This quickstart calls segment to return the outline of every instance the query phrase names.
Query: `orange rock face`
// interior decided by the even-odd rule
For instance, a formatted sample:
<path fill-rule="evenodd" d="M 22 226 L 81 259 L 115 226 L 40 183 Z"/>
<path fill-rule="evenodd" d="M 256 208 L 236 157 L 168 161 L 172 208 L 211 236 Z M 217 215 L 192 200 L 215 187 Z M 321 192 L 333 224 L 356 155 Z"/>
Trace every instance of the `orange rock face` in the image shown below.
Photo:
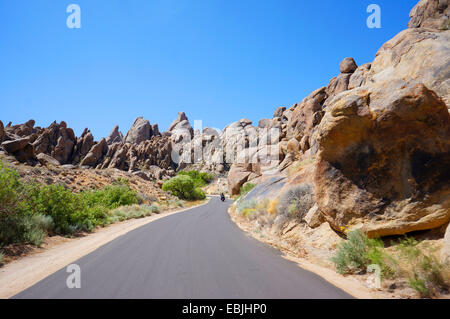
<path fill-rule="evenodd" d="M 385 236 L 438 227 L 450 221 L 450 117 L 445 103 L 432 91 L 421 84 L 400 82 L 352 90 L 334 99 L 320 126 L 318 139 L 319 151 L 315 174 L 315 186 L 317 202 L 327 221 L 336 229 L 343 227 L 362 227 L 372 236 Z"/>

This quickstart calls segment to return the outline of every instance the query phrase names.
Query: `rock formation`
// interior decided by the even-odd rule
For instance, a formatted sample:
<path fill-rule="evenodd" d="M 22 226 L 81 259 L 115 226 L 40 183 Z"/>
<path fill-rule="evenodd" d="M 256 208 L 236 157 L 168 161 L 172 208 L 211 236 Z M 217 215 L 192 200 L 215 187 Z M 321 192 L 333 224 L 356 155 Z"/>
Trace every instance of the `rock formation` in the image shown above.
<path fill-rule="evenodd" d="M 371 236 L 383 236 L 403 234 L 413 231 L 437 228 L 450 222 L 450 118 L 449 113 L 450 91 L 450 32 L 448 28 L 448 1 L 421 0 L 411 13 L 410 28 L 400 33 L 381 47 L 373 62 L 358 66 L 352 58 L 345 58 L 340 65 L 340 74 L 331 80 L 327 87 L 319 88 L 299 103 L 287 110 L 277 109 L 270 125 L 264 120 L 260 126 L 281 127 L 281 133 L 279 146 L 285 157 L 274 176 L 288 176 L 288 182 L 283 185 L 281 193 L 300 184 L 311 184 L 316 204 L 305 217 L 305 222 L 313 228 L 326 221 L 336 230 L 362 228 Z M 249 179 L 251 168 L 250 162 L 232 165 L 228 179 L 230 192 L 237 194 L 241 185 Z M 275 189 L 278 182 L 256 178 L 262 187 Z"/>
<path fill-rule="evenodd" d="M 150 139 L 152 135 L 152 128 L 149 121 L 141 117 L 137 118 L 123 140 L 127 143 L 131 143 L 138 144 L 142 142 Z"/>
<path fill-rule="evenodd" d="M 123 134 L 119 131 L 119 127 L 116 125 L 113 129 L 110 134 L 106 139 L 107 144 L 110 145 L 116 143 L 121 143 L 123 140 L 124 139 Z"/>
<path fill-rule="evenodd" d="M 412 10 L 410 14 L 411 19 L 409 23 L 409 28 L 428 28 L 442 30 L 449 30 L 450 26 L 449 18 L 450 14 L 449 4 L 448 0 L 421 0 Z"/>

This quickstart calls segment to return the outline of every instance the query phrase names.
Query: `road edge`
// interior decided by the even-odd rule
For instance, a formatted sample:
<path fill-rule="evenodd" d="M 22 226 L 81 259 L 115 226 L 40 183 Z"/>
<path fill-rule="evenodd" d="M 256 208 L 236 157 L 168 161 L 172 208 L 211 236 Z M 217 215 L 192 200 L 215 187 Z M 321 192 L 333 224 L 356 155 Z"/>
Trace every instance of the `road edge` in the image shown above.
<path fill-rule="evenodd" d="M 308 271 L 317 275 L 329 283 L 347 293 L 357 299 L 381 299 L 383 297 L 369 290 L 363 285 L 359 281 L 344 277 L 337 274 L 332 270 L 328 268 L 315 264 L 305 259 L 294 256 L 288 251 L 278 246 L 273 245 L 270 241 L 265 240 L 244 227 L 233 217 L 233 214 L 230 210 L 231 206 L 227 211 L 232 222 L 241 230 L 253 238 L 278 250 L 283 253 L 282 258 L 290 261 L 296 263 L 299 268 Z"/>
<path fill-rule="evenodd" d="M 195 206 L 159 214 L 155 214 L 151 216 L 139 219 L 132 219 L 103 228 L 84 237 L 75 238 L 44 251 L 26 256 L 7 264 L 0 269 L 0 299 L 8 299 L 27 289 L 42 280 L 77 260 L 89 254 L 108 243 L 130 232 L 157 220 L 176 214 L 184 212 L 206 205 L 210 202 L 210 197 L 206 202 Z"/>

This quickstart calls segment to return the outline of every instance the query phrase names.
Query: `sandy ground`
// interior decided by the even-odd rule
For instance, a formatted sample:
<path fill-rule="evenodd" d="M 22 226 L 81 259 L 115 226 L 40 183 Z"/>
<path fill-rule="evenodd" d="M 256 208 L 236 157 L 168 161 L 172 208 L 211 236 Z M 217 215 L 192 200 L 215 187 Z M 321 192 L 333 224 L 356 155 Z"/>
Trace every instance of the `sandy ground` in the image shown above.
<path fill-rule="evenodd" d="M 375 289 L 370 289 L 363 284 L 360 280 L 352 277 L 345 277 L 338 274 L 333 270 L 316 264 L 304 258 L 299 258 L 289 251 L 277 245 L 267 237 L 260 236 L 259 234 L 252 232 L 249 226 L 239 221 L 233 213 L 229 212 L 231 218 L 239 228 L 248 233 L 256 239 L 272 246 L 284 253 L 283 258 L 287 259 L 298 264 L 298 266 L 316 274 L 335 286 L 341 289 L 354 297 L 360 299 L 375 299 L 396 298 L 386 293 Z"/>
<path fill-rule="evenodd" d="M 118 237 L 123 235 L 135 229 L 159 219 L 175 214 L 181 213 L 194 207 L 200 206 L 204 204 L 178 210 L 159 214 L 140 219 L 134 219 L 115 224 L 108 227 L 99 229 L 95 232 L 84 237 L 61 240 L 47 248 L 11 262 L 0 269 L 0 298 L 3 299 L 9 298 L 30 287 L 53 273 L 95 250 Z"/>

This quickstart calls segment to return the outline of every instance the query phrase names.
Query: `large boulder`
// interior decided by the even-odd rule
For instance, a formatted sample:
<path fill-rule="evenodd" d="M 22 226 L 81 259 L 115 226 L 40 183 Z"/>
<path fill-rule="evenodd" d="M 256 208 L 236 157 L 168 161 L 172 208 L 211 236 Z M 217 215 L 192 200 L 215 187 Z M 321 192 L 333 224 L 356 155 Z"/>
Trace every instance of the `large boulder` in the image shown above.
<path fill-rule="evenodd" d="M 367 63 L 357 68 L 353 74 L 351 76 L 349 80 L 348 87 L 349 90 L 366 85 L 370 81 L 370 77 L 371 63 Z"/>
<path fill-rule="evenodd" d="M 450 117 L 445 104 L 435 93 L 422 84 L 398 81 L 382 83 L 368 87 L 361 87 L 335 97 L 328 106 L 329 110 L 320 124 L 317 140 L 319 148 L 317 168 L 315 174 L 315 182 L 318 207 L 331 226 L 337 230 L 343 227 L 362 227 L 372 236 L 383 236 L 403 234 L 413 231 L 436 228 L 450 221 L 450 184 L 448 183 L 450 174 Z"/>
<path fill-rule="evenodd" d="M 261 175 L 260 165 L 256 163 L 234 163 L 231 167 L 227 177 L 229 194 L 234 195 L 239 195 L 241 186 L 245 184 L 245 183 L 253 178 L 250 177 L 257 177 Z"/>
<path fill-rule="evenodd" d="M 123 135 L 119 130 L 119 126 L 116 125 L 112 130 L 108 137 L 106 139 L 107 144 L 110 145 L 114 143 L 121 143 L 123 140 Z"/>
<path fill-rule="evenodd" d="M 194 135 L 194 132 L 192 127 L 185 113 L 183 112 L 179 112 L 177 117 L 178 118 L 173 121 L 169 127 L 168 131 L 172 134 L 172 140 L 176 143 L 183 143 L 190 142 Z"/>
<path fill-rule="evenodd" d="M 152 125 L 152 135 L 155 136 L 160 136 L 161 134 L 159 130 L 159 128 L 158 123 L 157 125 L 156 123 Z"/>
<path fill-rule="evenodd" d="M 87 129 L 85 129 L 82 135 L 78 138 L 75 146 L 74 149 L 72 160 L 72 162 L 76 164 L 80 162 L 89 152 L 94 145 L 94 138 L 90 131 Z"/>
<path fill-rule="evenodd" d="M 168 131 L 173 131 L 178 124 L 184 121 L 188 121 L 188 119 L 185 113 L 186 112 L 179 112 L 177 117 L 178 118 L 174 120 L 169 127 Z"/>
<path fill-rule="evenodd" d="M 1 144 L 5 151 L 11 154 L 14 154 L 24 149 L 29 143 L 29 139 L 27 138 L 18 138 L 20 139 L 6 141 Z"/>
<path fill-rule="evenodd" d="M 284 112 L 286 111 L 286 107 L 281 107 L 277 108 L 274 112 L 273 116 L 274 118 L 278 117 L 282 117 Z"/>
<path fill-rule="evenodd" d="M 115 143 L 110 146 L 103 158 L 100 168 L 116 168 L 122 170 L 134 171 L 143 170 L 148 170 L 153 164 L 165 169 L 172 168 L 171 153 L 172 149 L 169 137 L 165 136 L 151 136 L 153 137 L 149 140 L 144 141 L 138 144 L 124 143 Z"/>
<path fill-rule="evenodd" d="M 30 120 L 23 124 L 14 125 L 8 125 L 7 128 L 7 133 L 15 135 L 24 138 L 29 138 L 31 143 L 31 135 L 38 133 L 38 130 L 34 128 L 35 122 L 34 120 Z"/>
<path fill-rule="evenodd" d="M 152 128 L 150 122 L 141 117 L 137 118 L 123 140 L 127 143 L 131 143 L 138 144 L 142 142 L 150 139 L 152 135 Z"/>
<path fill-rule="evenodd" d="M 106 141 L 106 139 L 102 138 L 100 142 L 94 145 L 84 159 L 81 161 L 80 166 L 87 166 L 94 167 L 101 162 L 108 151 L 108 145 Z"/>
<path fill-rule="evenodd" d="M 258 124 L 258 127 L 261 128 L 269 128 L 271 125 L 271 119 L 261 119 Z"/>
<path fill-rule="evenodd" d="M 320 226 L 320 225 L 324 223 L 324 220 L 320 211 L 317 204 L 315 204 L 307 213 L 304 218 L 305 221 L 310 228 L 316 228 Z"/>
<path fill-rule="evenodd" d="M 43 165 L 48 166 L 48 165 L 59 166 L 61 165 L 60 162 L 55 159 L 54 158 L 43 153 L 41 153 L 36 156 L 36 157 L 39 162 Z"/>
<path fill-rule="evenodd" d="M 33 143 L 34 150 L 36 154 L 43 153 L 49 155 L 58 160 L 61 164 L 65 164 L 71 162 L 75 146 L 77 142 L 74 132 L 71 128 L 68 128 L 66 123 L 62 121 L 58 124 L 55 120 L 49 127 L 42 130 L 36 138 Z M 29 123 L 28 127 L 31 127 L 31 123 Z"/>
<path fill-rule="evenodd" d="M 35 159 L 35 155 L 33 147 L 29 142 L 29 138 L 17 138 L 19 139 L 5 141 L 1 145 L 5 151 L 15 156 L 18 161 L 24 163 L 32 163 Z"/>
<path fill-rule="evenodd" d="M 299 141 L 301 141 L 303 137 L 307 136 L 309 139 L 309 135 L 312 129 L 319 124 L 323 116 L 322 111 L 324 103 L 327 97 L 326 89 L 327 88 L 323 87 L 313 92 L 300 103 L 293 106 L 291 109 L 293 109 L 291 117 L 288 124 L 288 134 L 289 138 L 295 138 Z"/>
<path fill-rule="evenodd" d="M 449 0 L 422 0 L 411 10 L 410 15 L 411 19 L 408 26 L 411 28 L 427 28 L 439 30 L 449 30 L 450 26 L 449 17 L 450 17 Z"/>
<path fill-rule="evenodd" d="M 427 29 L 419 28 L 417 29 L 408 29 L 401 32 L 382 46 L 371 66 L 371 71 L 370 82 L 378 83 L 406 79 L 419 81 L 442 97 L 450 108 L 450 31 L 437 32 Z"/>
<path fill-rule="evenodd" d="M 340 66 L 340 72 L 343 73 L 354 73 L 357 68 L 358 67 L 354 59 L 350 57 L 348 57 L 341 61 Z"/>

